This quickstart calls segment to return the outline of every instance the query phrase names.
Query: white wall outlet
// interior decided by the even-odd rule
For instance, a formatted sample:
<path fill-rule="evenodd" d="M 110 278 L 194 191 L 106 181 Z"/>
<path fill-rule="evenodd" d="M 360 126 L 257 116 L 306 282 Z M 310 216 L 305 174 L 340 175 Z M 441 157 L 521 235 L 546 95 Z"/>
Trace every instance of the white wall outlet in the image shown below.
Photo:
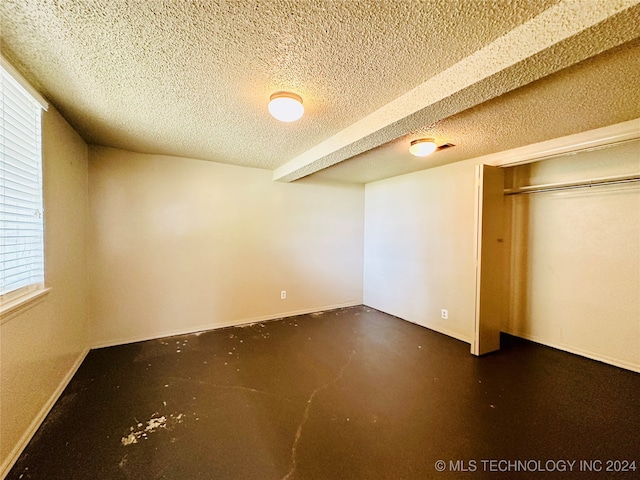
<path fill-rule="evenodd" d="M 286 299 L 286 296 L 287 294 L 285 290 L 284 290 L 282 291 L 281 292 L 281 299 L 284 299 L 282 300 Z"/>
<path fill-rule="evenodd" d="M 448 310 L 446 309 L 441 309 L 441 318 L 444 319 L 448 319 Z"/>

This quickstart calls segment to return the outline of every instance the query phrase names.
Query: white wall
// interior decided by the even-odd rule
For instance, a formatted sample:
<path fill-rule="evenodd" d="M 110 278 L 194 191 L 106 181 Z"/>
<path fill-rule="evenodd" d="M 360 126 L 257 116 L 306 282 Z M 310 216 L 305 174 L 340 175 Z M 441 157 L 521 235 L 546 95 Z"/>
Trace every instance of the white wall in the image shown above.
<path fill-rule="evenodd" d="M 52 107 L 43 117 L 46 283 L 53 290 L 33 307 L 4 321 L 0 327 L 0 475 L 7 467 L 61 391 L 91 344 L 104 345 L 360 303 L 366 304 L 465 341 L 472 340 L 475 294 L 474 237 L 474 159 L 360 186 L 303 181 L 292 184 L 272 183 L 271 172 L 97 147 L 90 148 Z M 637 185 L 507 197 L 507 201 L 505 331 L 634 370 L 640 369 L 640 191 Z M 640 172 L 638 142 L 510 169 L 510 186 L 544 183 Z M 449 309 L 449 320 L 440 320 L 440 308 Z M 288 290 L 288 300 L 279 300 L 280 290 Z"/>
<path fill-rule="evenodd" d="M 43 299 L 27 310 L 3 320 L 0 330 L 0 477 L 32 434 L 88 351 L 86 267 L 86 224 L 88 204 L 87 183 L 87 146 L 79 136 L 52 107 L 42 114 L 45 224 L 45 283 L 51 290 Z"/>
<path fill-rule="evenodd" d="M 475 297 L 474 219 L 475 205 L 475 161 L 466 161 L 366 184 L 364 275 L 364 301 L 367 305 L 470 343 L 474 327 Z M 441 320 L 440 309 L 449 309 L 449 320 Z"/>
<path fill-rule="evenodd" d="M 231 166 L 190 159 L 141 154 L 103 147 L 90 147 L 89 184 L 91 220 L 89 248 L 91 302 L 90 311 L 94 345 L 107 345 L 294 314 L 362 303 L 364 188 L 358 185 L 299 182 L 287 184 L 273 182 L 271 171 Z M 287 290 L 287 300 L 280 300 L 280 290 Z"/>
<path fill-rule="evenodd" d="M 640 183 L 623 186 L 592 187 L 584 189 L 510 196 L 506 199 L 507 252 L 509 249 L 507 286 L 511 293 L 505 298 L 504 331 L 542 343 L 634 370 L 640 371 Z M 507 169 L 509 187 L 591 179 L 602 177 L 640 173 L 640 141 L 618 146 Z"/>
<path fill-rule="evenodd" d="M 640 370 L 640 183 L 624 185 L 549 193 L 508 196 L 505 202 L 505 269 L 503 331 L 538 342 L 636 371 Z M 389 179 L 366 185 L 364 303 L 373 307 L 468 342 L 472 339 L 475 295 L 473 248 L 474 205 L 474 159 Z M 507 169 L 507 186 L 512 187 L 640 173 L 640 142 L 632 143 Z M 440 319 L 441 308 L 449 309 L 449 320 Z"/>

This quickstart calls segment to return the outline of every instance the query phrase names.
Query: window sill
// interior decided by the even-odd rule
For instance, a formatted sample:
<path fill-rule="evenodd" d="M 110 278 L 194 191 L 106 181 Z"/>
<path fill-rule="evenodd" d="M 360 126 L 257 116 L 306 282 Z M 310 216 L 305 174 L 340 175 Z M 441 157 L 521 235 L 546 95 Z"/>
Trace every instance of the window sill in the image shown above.
<path fill-rule="evenodd" d="M 4 324 L 21 313 L 31 308 L 43 300 L 46 295 L 50 292 L 51 288 L 43 288 L 28 293 L 17 298 L 0 305 L 0 324 Z"/>

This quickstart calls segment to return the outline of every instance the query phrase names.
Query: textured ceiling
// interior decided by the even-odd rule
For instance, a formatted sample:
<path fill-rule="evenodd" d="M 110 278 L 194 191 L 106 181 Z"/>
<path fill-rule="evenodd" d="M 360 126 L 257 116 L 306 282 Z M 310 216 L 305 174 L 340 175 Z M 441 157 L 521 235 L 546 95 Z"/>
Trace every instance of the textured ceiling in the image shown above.
<path fill-rule="evenodd" d="M 640 117 L 640 39 L 592 58 L 431 125 L 313 174 L 309 178 L 365 183 L 458 161 L 473 158 L 611 125 Z M 451 143 L 456 147 L 440 151 L 426 158 L 417 158 L 408 153 L 410 140 L 419 137 L 433 137 L 437 144 Z"/>
<path fill-rule="evenodd" d="M 638 47 L 616 48 L 640 36 L 640 8 L 637 0 L 368 0 L 163 1 L 3 0 L 0 4 L 1 51 L 53 103 L 88 142 L 141 152 L 180 156 L 282 171 L 281 179 L 291 181 L 342 161 L 316 176 L 362 182 L 426 167 L 403 152 L 407 135 L 430 130 L 457 148 L 437 154 L 455 160 L 547 138 L 571 130 L 640 114 L 615 98 L 615 92 L 593 103 L 588 94 L 598 88 L 597 73 L 582 81 L 592 70 L 607 73 L 610 81 L 624 83 L 625 92 L 639 88 L 610 53 L 575 67 L 570 66 L 611 49 L 637 65 Z M 300 121 L 285 125 L 271 118 L 265 106 L 272 91 L 290 90 L 303 96 L 307 113 Z M 576 115 L 594 111 L 585 121 L 554 118 L 554 128 L 546 128 L 554 103 L 575 97 L 585 110 L 571 110 Z M 478 133 L 480 122 L 498 133 L 508 133 L 504 144 Z M 603 107 L 608 100 L 617 109 L 614 115 Z M 600 64 L 611 64 L 617 73 L 609 74 Z M 504 110 L 522 108 L 522 115 Z M 530 132 L 523 124 L 536 125 Z M 541 111 L 531 110 L 532 101 Z"/>

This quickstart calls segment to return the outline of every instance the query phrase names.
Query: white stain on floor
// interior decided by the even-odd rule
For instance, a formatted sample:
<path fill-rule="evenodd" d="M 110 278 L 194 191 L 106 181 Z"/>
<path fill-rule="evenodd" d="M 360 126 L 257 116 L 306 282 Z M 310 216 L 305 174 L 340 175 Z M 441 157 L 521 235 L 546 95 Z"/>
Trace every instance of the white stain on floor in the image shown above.
<path fill-rule="evenodd" d="M 137 422 L 136 427 L 130 427 L 130 433 L 126 436 L 121 438 L 121 442 L 123 446 L 126 446 L 137 443 L 142 439 L 148 439 L 148 436 L 161 429 L 166 429 L 171 430 L 173 426 L 182 422 L 185 416 L 181 414 L 176 415 L 172 414 L 159 416 L 156 412 L 145 425 L 143 423 Z"/>

